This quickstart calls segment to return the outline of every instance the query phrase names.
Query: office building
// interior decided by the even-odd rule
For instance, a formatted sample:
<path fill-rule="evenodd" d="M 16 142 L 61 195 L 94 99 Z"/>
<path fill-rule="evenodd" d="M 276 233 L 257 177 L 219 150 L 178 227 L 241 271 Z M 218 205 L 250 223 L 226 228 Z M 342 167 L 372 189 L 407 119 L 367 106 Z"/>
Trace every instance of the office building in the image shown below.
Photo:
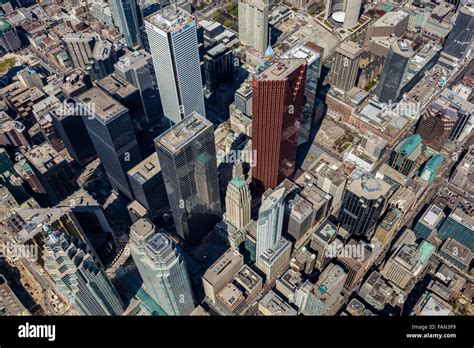
<path fill-rule="evenodd" d="M 350 29 L 354 27 L 358 24 L 361 13 L 362 5 L 363 0 L 327 0 L 326 5 L 325 19 L 327 20 L 330 18 L 333 22 L 338 24 L 345 29 Z"/>
<path fill-rule="evenodd" d="M 317 283 L 313 287 L 309 293 L 306 302 L 306 304 L 303 310 L 303 314 L 308 315 L 334 315 L 336 309 L 335 307 L 340 295 L 346 281 L 347 275 L 343 269 L 339 266 L 331 263 L 322 273 L 319 278 Z"/>
<path fill-rule="evenodd" d="M 276 245 L 281 238 L 283 218 L 284 216 L 284 206 L 285 188 L 282 187 L 276 190 L 264 199 L 259 210 L 257 226 L 257 253 L 256 255 L 257 261 L 266 250 L 271 249 Z"/>
<path fill-rule="evenodd" d="M 236 249 L 230 248 L 206 270 L 202 278 L 203 285 L 206 298 L 215 306 L 217 294 L 223 290 L 233 279 L 236 274 L 244 264 L 243 256 Z"/>
<path fill-rule="evenodd" d="M 450 69 L 456 68 L 461 63 L 468 53 L 472 43 L 472 32 L 474 25 L 474 3 L 470 2 L 463 6 L 459 11 L 454 25 L 446 40 L 444 47 L 439 60 L 439 64 Z"/>
<path fill-rule="evenodd" d="M 359 70 L 359 64 L 361 55 L 363 51 L 362 47 L 359 45 L 350 41 L 342 43 L 336 50 L 334 61 L 332 66 L 330 80 L 331 78 L 331 86 L 341 91 L 346 92 L 350 91 L 354 86 L 355 88 Z"/>
<path fill-rule="evenodd" d="M 127 47 L 131 49 L 135 49 L 141 45 L 140 37 L 140 28 L 142 24 L 141 11 L 136 0 L 111 0 L 109 3 L 114 20 L 122 35 L 124 36 Z"/>
<path fill-rule="evenodd" d="M 279 296 L 272 290 L 268 291 L 264 297 L 259 301 L 258 308 L 261 313 L 265 316 L 295 316 L 298 314 L 296 310 L 291 307 L 288 303 Z"/>
<path fill-rule="evenodd" d="M 430 147 L 435 150 L 440 151 L 446 141 L 451 133 L 456 123 L 457 119 L 455 111 L 450 108 L 444 108 L 441 104 L 434 103 L 429 106 L 420 118 L 416 132 L 421 136 L 425 145 Z"/>
<path fill-rule="evenodd" d="M 197 113 L 193 113 L 164 133 L 155 139 L 155 143 L 160 163 L 177 234 L 187 242 L 193 244 L 201 240 L 206 234 L 210 232 L 222 216 L 219 193 L 219 186 L 213 125 L 202 116 Z"/>
<path fill-rule="evenodd" d="M 329 249 L 333 244 L 337 236 L 337 227 L 334 223 L 329 220 L 325 220 L 324 222 L 319 225 L 312 235 L 310 245 L 311 249 L 315 251 L 317 255 L 315 266 L 317 269 L 322 270 L 326 267 L 329 262 L 331 258 L 328 252 Z"/>
<path fill-rule="evenodd" d="M 290 263 L 292 244 L 287 240 L 281 237 L 272 248 L 264 251 L 257 260 L 256 263 L 257 266 L 262 272 L 265 276 L 265 280 L 267 284 L 271 283 L 274 281 L 289 267 Z M 257 249 L 258 247 L 258 239 L 257 241 Z"/>
<path fill-rule="evenodd" d="M 80 68 L 72 69 L 63 77 L 62 83 L 60 87 L 65 99 L 68 100 L 75 97 L 93 87 L 92 82 L 90 75 L 84 70 Z"/>
<path fill-rule="evenodd" d="M 85 126 L 83 117 L 79 117 L 73 113 L 73 109 L 70 113 L 68 110 L 59 109 L 50 114 L 53 124 L 64 144 L 68 152 L 77 163 L 83 166 L 92 161 L 96 155 L 96 153 L 90 137 Z M 75 100 L 70 100 L 71 106 L 74 106 Z"/>
<path fill-rule="evenodd" d="M 161 102 L 151 55 L 144 50 L 128 52 L 119 59 L 115 66 L 115 73 L 128 81 L 135 86 L 139 91 L 148 124 L 151 125 L 158 121 L 162 114 Z"/>
<path fill-rule="evenodd" d="M 19 50 L 21 47 L 21 42 L 16 31 L 15 27 L 10 24 L 3 16 L 0 16 L 0 46 L 7 52 L 13 52 Z"/>
<path fill-rule="evenodd" d="M 238 230 L 241 230 L 249 224 L 251 219 L 251 196 L 248 184 L 241 175 L 235 177 L 228 183 L 225 201 L 226 207 L 226 212 L 224 218 Z"/>
<path fill-rule="evenodd" d="M 252 144 L 252 150 L 259 155 L 256 164 L 252 171 L 253 178 L 259 190 L 263 191 L 269 188 L 275 188 L 279 183 L 293 174 L 295 170 L 296 150 L 298 143 L 299 125 L 302 110 L 306 77 L 306 59 L 278 59 L 260 74 L 254 76 L 253 81 Z"/>
<path fill-rule="evenodd" d="M 30 144 L 25 134 L 26 134 L 25 130 L 26 128 L 24 124 L 18 121 L 15 121 L 3 111 L 0 111 L 0 145 L 10 145 L 14 147 L 19 147 L 24 146 L 29 149 Z"/>
<path fill-rule="evenodd" d="M 24 154 L 25 159 L 27 160 L 39 184 L 40 192 L 38 192 L 38 199 L 43 203 L 48 203 L 55 204 L 62 200 L 75 191 L 77 186 L 73 179 L 72 173 L 67 160 L 50 146 L 48 142 L 34 147 Z"/>
<path fill-rule="evenodd" d="M 131 244 L 130 242 L 131 253 L 139 271 L 146 291 L 165 312 L 169 315 L 188 315 L 195 309 L 194 298 L 185 261 L 184 260 L 183 251 L 161 232 L 156 232 L 155 227 L 149 220 L 141 219 L 131 226 Z"/>
<path fill-rule="evenodd" d="M 44 86 L 41 75 L 34 70 L 30 68 L 25 68 L 17 73 L 18 80 L 27 88 L 31 88 L 35 87 L 41 90 L 42 90 Z"/>
<path fill-rule="evenodd" d="M 65 44 L 68 55 L 72 61 L 73 66 L 77 68 L 81 68 L 87 71 L 90 67 L 92 59 L 93 53 L 94 48 L 97 40 L 96 36 L 89 33 L 69 33 L 64 36 L 63 40 Z"/>
<path fill-rule="evenodd" d="M 355 180 L 348 186 L 344 195 L 342 206 L 338 216 L 340 222 L 340 226 L 351 234 L 363 237 L 370 238 L 375 229 L 377 221 L 384 212 L 385 206 L 391 192 L 391 186 L 381 179 L 376 178 L 369 174 L 365 174 L 360 178 Z"/>
<path fill-rule="evenodd" d="M 415 167 L 419 158 L 422 153 L 422 140 L 419 134 L 413 134 L 398 144 L 392 151 L 388 160 L 388 164 L 393 168 L 403 174 L 409 176 Z"/>
<path fill-rule="evenodd" d="M 473 251 L 461 243 L 460 244 L 457 240 L 448 238 L 444 243 L 438 254 L 441 258 L 445 260 L 449 264 L 454 265 L 455 267 L 463 272 L 468 272 L 473 259 Z"/>
<path fill-rule="evenodd" d="M 240 86 L 235 93 L 235 108 L 243 114 L 248 117 L 252 117 L 252 109 L 253 91 L 252 86 L 249 82 L 246 81 Z"/>
<path fill-rule="evenodd" d="M 380 103 L 386 103 L 399 101 L 400 93 L 405 81 L 406 73 L 409 61 L 413 57 L 414 53 L 410 43 L 408 41 L 400 39 L 395 39 L 391 42 L 387 57 L 384 64 L 384 68 L 376 90 L 376 94 Z"/>
<path fill-rule="evenodd" d="M 270 1 L 266 0 L 239 0 L 238 5 L 238 17 L 239 37 L 240 41 L 243 45 L 250 46 L 254 48 L 263 54 L 266 50 L 269 43 L 269 28 L 268 21 L 269 17 Z"/>
<path fill-rule="evenodd" d="M 287 225 L 285 229 L 290 236 L 296 241 L 297 241 L 302 237 L 309 231 L 312 226 L 314 213 L 313 206 L 309 201 L 297 194 L 296 196 L 285 205 L 285 218 Z"/>
<path fill-rule="evenodd" d="M 93 80 L 99 80 L 105 77 L 110 74 L 114 71 L 114 65 L 116 61 L 115 51 L 111 42 L 106 40 L 100 40 L 95 43 L 94 48 L 92 53 L 92 57 L 91 64 L 88 70 L 90 75 Z"/>
<path fill-rule="evenodd" d="M 219 43 L 205 53 L 203 58 L 204 78 L 204 83 L 207 91 L 212 92 L 214 91 L 223 84 L 232 84 L 234 77 L 234 60 L 232 52 L 223 43 Z"/>
<path fill-rule="evenodd" d="M 305 143 L 309 138 L 311 128 L 318 120 L 313 119 L 314 113 L 318 83 L 322 67 L 322 61 L 323 49 L 309 41 L 306 45 L 297 45 L 286 52 L 280 57 L 285 58 L 304 58 L 307 62 L 307 72 L 305 84 L 305 93 L 304 91 L 305 100 L 302 111 L 299 136 L 298 145 Z"/>
<path fill-rule="evenodd" d="M 105 91 L 126 108 L 128 109 L 134 132 L 142 155 L 147 156 L 154 152 L 153 137 L 149 129 L 149 125 L 146 118 L 146 114 L 142 102 L 139 91 L 136 87 L 125 79 L 114 73 L 113 73 L 97 82 L 97 86 L 101 88 Z"/>
<path fill-rule="evenodd" d="M 97 265 L 90 254 L 84 249 L 84 245 L 71 236 L 58 231 L 49 233 L 47 241 L 45 245 L 43 257 L 45 270 L 51 277 L 55 283 L 57 288 L 68 301 L 71 306 L 81 315 L 121 315 L 123 311 L 123 304 L 117 292 L 105 273 L 101 266 Z"/>
<path fill-rule="evenodd" d="M 344 288 L 350 291 L 354 288 L 366 273 L 370 264 L 372 253 L 370 248 L 372 247 L 361 241 L 357 242 L 352 239 L 345 245 L 345 250 L 338 255 L 338 261 L 344 268 L 347 274 L 346 280 L 344 284 Z"/>
<path fill-rule="evenodd" d="M 331 210 L 334 215 L 340 208 L 347 181 L 347 177 L 342 173 L 338 170 L 333 168 L 326 164 L 322 164 L 310 172 L 315 176 L 316 182 L 316 186 L 324 192 L 332 196 L 331 203 Z"/>
<path fill-rule="evenodd" d="M 162 172 L 157 153 L 155 152 L 146 158 L 131 169 L 127 173 L 134 198 L 146 209 L 152 221 L 155 221 L 163 215 L 169 208 L 169 204 Z"/>
<path fill-rule="evenodd" d="M 6 278 L 0 273 L 0 316 L 14 316 L 31 315 L 29 311 L 25 307 L 15 294 Z"/>
<path fill-rule="evenodd" d="M 87 115 L 84 119 L 85 124 L 95 149 L 108 177 L 112 187 L 123 194 L 129 199 L 133 199 L 132 193 L 127 176 L 127 171 L 142 161 L 142 158 L 130 117 L 128 109 L 108 95 L 98 87 L 94 87 L 77 97 L 75 97 L 81 112 Z"/>
<path fill-rule="evenodd" d="M 450 179 L 451 183 L 462 189 L 468 185 L 470 181 L 470 176 L 471 172 L 474 167 L 474 145 L 471 145 L 465 154 L 461 161 L 457 166 Z"/>
<path fill-rule="evenodd" d="M 195 112 L 205 117 L 205 112 L 198 44 L 195 19 L 179 7 L 169 6 L 154 13 L 145 19 L 145 24 L 147 32 L 162 104 L 164 115 L 175 125 L 189 115 Z"/>
<path fill-rule="evenodd" d="M 263 281 L 261 277 L 251 268 L 247 265 L 243 265 L 234 276 L 234 282 L 244 289 L 248 302 L 258 297 L 263 286 Z"/>
<path fill-rule="evenodd" d="M 438 231 L 438 238 L 444 241 L 449 238 L 453 239 L 470 249 L 472 251 L 474 251 L 474 219 L 469 215 L 464 213 L 460 208 L 456 208 L 446 219 L 441 226 Z"/>
<path fill-rule="evenodd" d="M 429 208 L 417 222 L 414 227 L 413 230 L 417 239 L 422 239 L 427 240 L 434 235 L 444 221 L 446 216 L 441 208 L 433 204 Z"/>

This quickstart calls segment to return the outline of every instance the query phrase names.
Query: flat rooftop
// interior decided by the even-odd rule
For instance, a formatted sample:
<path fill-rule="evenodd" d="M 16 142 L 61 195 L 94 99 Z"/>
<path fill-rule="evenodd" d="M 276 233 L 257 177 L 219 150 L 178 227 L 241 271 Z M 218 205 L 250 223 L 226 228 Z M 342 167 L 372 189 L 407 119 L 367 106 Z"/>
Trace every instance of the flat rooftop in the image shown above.
<path fill-rule="evenodd" d="M 255 76 L 255 79 L 263 81 L 266 80 L 283 80 L 285 79 L 303 64 L 307 64 L 306 59 L 296 58 L 289 58 L 285 59 L 281 58 L 274 61 L 272 65 L 271 65 L 261 73 Z"/>
<path fill-rule="evenodd" d="M 374 200 L 386 196 L 390 189 L 391 189 L 391 185 L 381 179 L 376 178 L 372 176 L 364 175 L 358 179 L 353 181 L 347 188 L 347 189 L 355 194 L 360 197 L 363 197 L 369 200 Z"/>
<path fill-rule="evenodd" d="M 281 55 L 282 58 L 294 58 L 305 59 L 309 65 L 313 64 L 315 61 L 322 58 L 320 53 L 315 51 L 304 45 L 296 45 Z"/>
<path fill-rule="evenodd" d="M 213 127 L 212 123 L 196 112 L 193 113 L 154 140 L 156 144 L 165 148 L 171 153 L 175 153 L 187 144 L 191 143 L 193 139 L 194 139 L 206 130 Z"/>
<path fill-rule="evenodd" d="M 49 143 L 44 143 L 34 147 L 25 153 L 25 157 L 39 172 L 43 174 L 47 172 L 53 168 L 57 165 L 65 161 L 64 157 L 59 154 Z"/>
<path fill-rule="evenodd" d="M 243 264 L 243 256 L 239 252 L 234 250 L 235 249 L 230 248 L 212 265 L 207 269 L 203 276 L 210 284 L 214 284 L 219 281 L 223 274 L 227 272 L 235 272 L 235 266 L 240 268 Z"/>
<path fill-rule="evenodd" d="M 121 98 L 125 98 L 133 93 L 137 91 L 137 88 L 130 83 L 125 79 L 121 77 L 115 73 L 113 73 L 98 81 L 97 84 L 99 86 L 110 94 L 120 96 Z"/>
<path fill-rule="evenodd" d="M 78 101 L 84 103 L 88 107 L 92 107 L 92 111 L 97 119 L 101 120 L 102 122 L 106 123 L 127 112 L 129 112 L 127 108 L 114 99 L 104 91 L 98 87 L 94 87 L 77 97 Z"/>
<path fill-rule="evenodd" d="M 146 236 L 155 231 L 155 225 L 148 220 L 146 219 L 140 219 L 131 226 L 131 231 L 135 232 L 137 235 L 142 237 Z"/>
<path fill-rule="evenodd" d="M 165 8 L 160 10 L 145 18 L 145 21 L 162 30 L 166 32 L 174 32 L 180 29 L 187 24 L 193 21 L 195 19 L 185 11 L 178 7 L 169 6 Z"/>
<path fill-rule="evenodd" d="M 410 15 L 407 12 L 400 10 L 397 11 L 391 12 L 387 12 L 374 23 L 372 25 L 373 27 L 377 27 L 394 26 L 396 25 Z"/>
<path fill-rule="evenodd" d="M 254 271 L 247 265 L 243 265 L 235 275 L 234 278 L 236 282 L 243 286 L 246 290 L 250 291 L 263 282 L 262 278 Z"/>
<path fill-rule="evenodd" d="M 161 167 L 159 161 L 158 156 L 156 152 L 155 152 L 149 156 L 139 163 L 134 167 L 128 171 L 128 175 L 135 178 L 140 182 L 143 183 L 154 177 L 156 175 L 161 172 Z"/>

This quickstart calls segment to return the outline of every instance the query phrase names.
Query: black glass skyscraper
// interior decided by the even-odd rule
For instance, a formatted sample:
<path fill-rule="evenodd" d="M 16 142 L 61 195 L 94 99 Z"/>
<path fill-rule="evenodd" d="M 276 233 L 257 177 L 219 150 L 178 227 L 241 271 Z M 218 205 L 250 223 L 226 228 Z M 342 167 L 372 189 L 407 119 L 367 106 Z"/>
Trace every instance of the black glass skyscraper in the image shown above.
<path fill-rule="evenodd" d="M 155 139 L 155 143 L 160 163 L 177 234 L 190 244 L 194 244 L 204 237 L 222 217 L 220 200 L 213 124 L 195 112 Z"/>

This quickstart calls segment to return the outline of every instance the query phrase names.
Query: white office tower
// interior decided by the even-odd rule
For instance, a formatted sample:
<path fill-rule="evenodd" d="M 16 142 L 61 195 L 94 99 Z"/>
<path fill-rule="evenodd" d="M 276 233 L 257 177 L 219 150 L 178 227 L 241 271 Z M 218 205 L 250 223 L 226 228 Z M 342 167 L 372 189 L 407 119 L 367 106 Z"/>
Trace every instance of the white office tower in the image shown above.
<path fill-rule="evenodd" d="M 43 256 L 44 264 L 44 268 L 54 281 L 58 289 L 62 294 L 76 310 L 80 315 L 121 315 L 123 312 L 123 304 L 118 294 L 102 268 L 95 262 L 90 254 L 86 251 L 84 243 L 77 240 L 71 236 L 57 231 L 49 234 L 46 242 Z"/>
<path fill-rule="evenodd" d="M 172 242 L 168 237 L 161 233 L 155 231 L 155 226 L 149 221 L 145 219 L 141 219 L 131 226 L 130 243 L 130 247 L 132 256 L 142 277 L 145 290 L 168 315 L 188 315 L 195 309 L 194 298 L 186 266 L 184 260 L 181 249 Z"/>
<path fill-rule="evenodd" d="M 205 111 L 202 80 L 198 48 L 196 25 L 194 18 L 181 9 L 169 6 L 151 15 L 145 19 L 145 24 L 160 94 L 164 115 L 175 124 L 179 122 L 191 113 L 196 112 L 205 117 Z"/>
<path fill-rule="evenodd" d="M 225 219 L 238 230 L 242 230 L 244 228 L 250 223 L 251 215 L 251 197 L 249 187 L 244 178 L 245 177 L 239 175 L 235 177 L 228 183 L 225 201 L 226 207 Z"/>
<path fill-rule="evenodd" d="M 251 46 L 263 54 L 266 50 L 268 46 L 268 30 L 269 26 L 268 24 L 270 1 L 268 0 L 239 0 L 238 5 L 238 16 L 239 20 L 238 24 L 239 28 L 239 36 L 240 42 L 244 45 Z"/>
<path fill-rule="evenodd" d="M 284 211 L 284 200 L 285 188 L 283 187 L 276 190 L 263 200 L 262 204 L 259 210 L 259 215 L 257 225 L 257 231 L 256 256 L 257 262 L 266 251 L 275 247 L 281 238 L 282 226 Z"/>

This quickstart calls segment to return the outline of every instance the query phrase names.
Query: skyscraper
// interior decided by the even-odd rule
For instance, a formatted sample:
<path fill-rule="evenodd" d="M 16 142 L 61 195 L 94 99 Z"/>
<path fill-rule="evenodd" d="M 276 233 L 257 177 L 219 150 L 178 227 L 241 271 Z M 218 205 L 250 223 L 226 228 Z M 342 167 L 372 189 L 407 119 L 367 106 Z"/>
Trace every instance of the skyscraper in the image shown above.
<path fill-rule="evenodd" d="M 226 208 L 225 219 L 235 227 L 236 229 L 241 230 L 250 223 L 251 215 L 251 197 L 249 187 L 244 178 L 245 177 L 239 175 L 234 177 L 229 183 L 227 187 L 226 198 L 225 197 Z"/>
<path fill-rule="evenodd" d="M 363 51 L 361 46 L 351 41 L 345 41 L 336 49 L 336 53 L 331 72 L 331 86 L 342 91 L 347 92 L 355 86 L 358 75 L 360 57 Z"/>
<path fill-rule="evenodd" d="M 253 160 L 257 163 L 252 172 L 256 184 L 259 190 L 276 187 L 282 180 L 291 176 L 295 171 L 296 149 L 298 144 L 299 124 L 301 116 L 304 94 L 306 75 L 306 59 L 278 59 L 264 71 L 253 78 L 252 147 L 257 158 Z"/>
<path fill-rule="evenodd" d="M 84 117 L 85 124 L 93 144 L 113 188 L 119 191 L 130 199 L 134 199 L 132 193 L 127 176 L 127 171 L 140 162 L 142 158 L 129 114 L 129 110 L 99 88 L 95 87 L 75 98 L 80 110 Z"/>
<path fill-rule="evenodd" d="M 206 52 L 203 59 L 204 67 L 205 84 L 206 88 L 209 92 L 213 92 L 222 84 L 227 83 L 232 84 L 234 77 L 233 71 L 234 69 L 234 64 L 232 51 L 227 48 L 224 44 L 220 43 Z"/>
<path fill-rule="evenodd" d="M 458 66 L 460 62 L 464 59 L 472 44 L 473 31 L 474 27 L 474 3 L 470 2 L 465 4 L 459 11 L 453 28 L 447 38 L 438 63 L 447 68 L 454 68 Z"/>
<path fill-rule="evenodd" d="M 142 21 L 141 13 L 136 0 L 111 0 L 110 3 L 112 15 L 120 31 L 124 37 L 127 47 L 132 48 L 136 48 L 141 45 L 140 36 L 140 29 Z"/>
<path fill-rule="evenodd" d="M 326 9 L 325 18 L 327 21 L 330 17 L 333 22 L 341 25 L 345 29 L 350 29 L 356 26 L 358 23 L 362 6 L 362 0 L 326 0 Z"/>
<path fill-rule="evenodd" d="M 135 198 L 149 212 L 150 218 L 154 221 L 166 212 L 169 208 L 168 200 L 161 167 L 159 162 L 157 153 L 156 152 L 146 158 L 130 170 L 128 172 L 129 181 Z"/>
<path fill-rule="evenodd" d="M 88 70 L 90 66 L 92 58 L 94 48 L 97 38 L 93 35 L 89 33 L 71 33 L 64 36 L 63 38 L 68 54 L 72 61 L 74 67 L 83 69 Z"/>
<path fill-rule="evenodd" d="M 143 281 L 146 292 L 162 307 L 167 314 L 172 315 L 189 315 L 195 307 L 193 294 L 186 266 L 181 249 L 162 233 L 155 231 L 155 227 L 149 220 L 141 219 L 131 226 L 131 241 L 130 246 L 132 256 L 136 264 Z"/>
<path fill-rule="evenodd" d="M 342 206 L 338 218 L 340 222 L 340 226 L 351 234 L 364 237 L 369 238 L 375 229 L 378 220 L 382 214 L 391 189 L 390 185 L 381 179 L 375 178 L 370 174 L 365 174 L 360 178 L 355 180 L 348 186 L 344 195 Z"/>
<path fill-rule="evenodd" d="M 438 151 L 441 150 L 444 143 L 448 138 L 456 124 L 457 118 L 456 112 L 450 108 L 445 108 L 441 105 L 437 103 L 432 103 L 426 110 L 420 118 L 418 125 L 417 130 L 423 140 L 424 144 Z"/>
<path fill-rule="evenodd" d="M 222 217 L 219 193 L 219 186 L 213 125 L 202 116 L 195 112 L 155 139 L 155 143 L 160 163 L 177 234 L 187 242 L 193 244 L 202 239 Z"/>
<path fill-rule="evenodd" d="M 238 17 L 239 21 L 238 25 L 239 29 L 239 38 L 242 44 L 249 46 L 251 46 L 263 54 L 266 50 L 269 44 L 268 31 L 268 22 L 270 2 L 269 0 L 239 0 L 238 5 Z"/>
<path fill-rule="evenodd" d="M 162 115 L 162 109 L 152 58 L 150 54 L 144 50 L 138 50 L 140 51 L 129 52 L 122 56 L 115 65 L 115 70 L 117 74 L 135 86 L 139 90 L 148 124 L 154 124 Z"/>
<path fill-rule="evenodd" d="M 285 188 L 281 187 L 273 192 L 263 200 L 261 207 L 260 206 L 257 227 L 257 253 L 256 255 L 257 261 L 264 252 L 275 247 L 281 238 L 284 213 L 284 206 Z"/>
<path fill-rule="evenodd" d="M 398 101 L 403 84 L 409 61 L 413 57 L 414 52 L 409 42 L 402 39 L 394 39 L 391 43 L 384 65 L 384 69 L 377 87 L 376 92 L 380 103 L 385 103 Z"/>
<path fill-rule="evenodd" d="M 422 152 L 422 140 L 419 134 L 414 134 L 400 142 L 392 151 L 389 158 L 388 163 L 391 167 L 403 174 L 407 176 L 411 173 Z"/>
<path fill-rule="evenodd" d="M 61 294 L 68 299 L 70 304 L 82 315 L 121 315 L 123 311 L 123 304 L 118 294 L 103 269 L 95 263 L 91 255 L 86 251 L 84 243 L 78 241 L 72 236 L 57 231 L 50 234 L 46 243 L 43 256 L 45 269 L 52 278 Z"/>
<path fill-rule="evenodd" d="M 170 6 L 156 12 L 145 19 L 145 24 L 147 32 L 162 104 L 164 115 L 175 124 L 194 112 L 196 112 L 205 117 L 204 101 L 196 25 L 194 18 L 178 7 Z"/>

